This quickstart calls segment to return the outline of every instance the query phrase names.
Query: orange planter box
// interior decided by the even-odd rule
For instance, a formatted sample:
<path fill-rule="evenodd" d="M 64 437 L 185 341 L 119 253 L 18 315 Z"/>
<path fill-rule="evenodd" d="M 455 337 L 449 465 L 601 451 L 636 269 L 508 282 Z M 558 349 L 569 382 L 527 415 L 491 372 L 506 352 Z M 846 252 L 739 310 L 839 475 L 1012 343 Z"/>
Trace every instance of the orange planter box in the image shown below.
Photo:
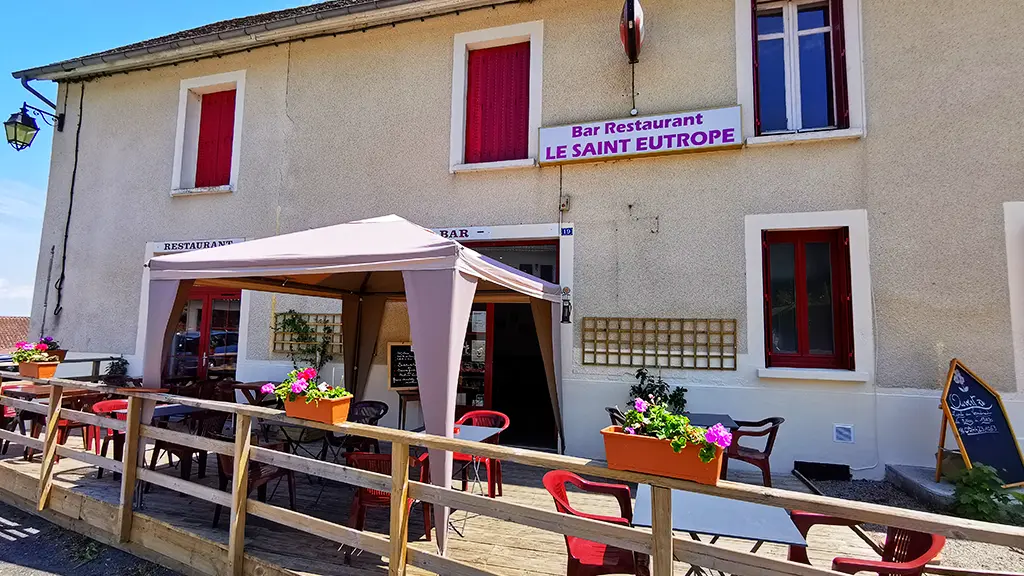
<path fill-rule="evenodd" d="M 19 374 L 26 377 L 33 378 L 49 379 L 54 377 L 59 362 L 23 362 L 18 364 Z"/>
<path fill-rule="evenodd" d="M 305 396 L 297 396 L 294 401 L 286 399 L 284 403 L 286 415 L 295 418 L 299 418 L 329 424 L 337 424 L 347 421 L 352 396 L 336 399 L 323 399 L 306 404 Z"/>
<path fill-rule="evenodd" d="M 701 484 L 716 485 L 721 472 L 722 458 L 722 448 L 716 448 L 716 456 L 710 463 L 703 463 L 699 457 L 700 447 L 689 443 L 680 453 L 673 452 L 670 441 L 647 436 L 624 434 L 621 426 L 610 426 L 601 430 L 604 440 L 607 464 L 610 469 L 630 471 L 694 481 Z"/>

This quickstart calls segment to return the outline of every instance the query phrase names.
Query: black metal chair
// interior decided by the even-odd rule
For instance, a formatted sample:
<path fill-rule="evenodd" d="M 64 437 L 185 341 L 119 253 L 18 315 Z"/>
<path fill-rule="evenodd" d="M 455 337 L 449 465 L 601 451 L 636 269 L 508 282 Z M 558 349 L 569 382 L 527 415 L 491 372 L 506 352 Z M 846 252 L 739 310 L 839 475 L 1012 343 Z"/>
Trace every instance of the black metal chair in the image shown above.
<path fill-rule="evenodd" d="M 612 425 L 619 426 L 625 426 L 625 421 L 623 413 L 619 410 L 617 406 L 612 407 L 607 407 L 605 408 L 610 418 Z"/>
<path fill-rule="evenodd" d="M 324 439 L 324 451 L 330 451 L 336 463 L 343 452 L 371 452 L 380 453 L 379 440 L 351 435 L 344 435 L 338 436 L 333 433 L 327 433 Z M 376 425 L 387 414 L 389 407 L 385 402 L 370 400 L 366 400 L 353 403 L 350 408 L 348 421 L 369 425 Z"/>

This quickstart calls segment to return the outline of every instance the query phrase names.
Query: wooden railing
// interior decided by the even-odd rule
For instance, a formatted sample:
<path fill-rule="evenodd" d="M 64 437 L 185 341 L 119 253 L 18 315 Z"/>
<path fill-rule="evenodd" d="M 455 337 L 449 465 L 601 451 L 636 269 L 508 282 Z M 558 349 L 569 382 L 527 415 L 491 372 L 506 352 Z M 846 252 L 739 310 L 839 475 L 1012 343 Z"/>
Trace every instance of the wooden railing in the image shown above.
<path fill-rule="evenodd" d="M 407 564 L 446 575 L 487 576 L 491 571 L 439 555 L 407 547 L 409 507 L 403 504 L 409 498 L 649 554 L 654 576 L 671 576 L 673 558 L 705 568 L 738 574 L 837 575 L 830 570 L 720 547 L 674 536 L 671 524 L 671 489 L 685 490 L 790 509 L 797 509 L 901 528 L 1020 548 L 1024 547 L 1023 528 L 725 481 L 709 486 L 676 479 L 608 469 L 604 462 L 355 423 L 334 426 L 289 418 L 279 409 L 198 399 L 136 389 L 117 388 L 62 379 L 24 379 L 35 383 L 53 385 L 48 405 L 0 396 L 0 404 L 48 416 L 45 439 L 41 440 L 0 429 L 1 438 L 43 451 L 37 502 L 40 512 L 47 507 L 55 454 L 122 473 L 119 510 L 113 531 L 120 542 L 129 542 L 134 514 L 132 504 L 138 479 L 230 508 L 227 567 L 232 575 L 243 574 L 245 524 L 247 513 L 333 541 L 389 558 L 389 575 L 403 575 Z M 652 491 L 652 526 L 650 530 L 611 524 L 409 480 L 409 446 L 418 446 L 495 458 L 548 469 L 560 469 L 615 480 L 649 484 Z M 246 489 L 249 463 L 255 461 L 356 486 L 391 492 L 389 537 L 351 528 L 247 498 Z M 392 442 L 392 472 L 389 476 L 250 445 L 254 419 L 304 426 Z M 234 469 L 231 494 L 139 466 L 141 439 L 162 440 L 233 457 Z M 145 403 L 165 401 L 236 415 L 234 443 L 140 424 Z M 56 421 L 62 418 L 126 432 L 125 448 L 121 462 L 56 444 Z M 60 407 L 64 388 L 86 389 L 129 397 L 127 420 L 118 420 Z"/>

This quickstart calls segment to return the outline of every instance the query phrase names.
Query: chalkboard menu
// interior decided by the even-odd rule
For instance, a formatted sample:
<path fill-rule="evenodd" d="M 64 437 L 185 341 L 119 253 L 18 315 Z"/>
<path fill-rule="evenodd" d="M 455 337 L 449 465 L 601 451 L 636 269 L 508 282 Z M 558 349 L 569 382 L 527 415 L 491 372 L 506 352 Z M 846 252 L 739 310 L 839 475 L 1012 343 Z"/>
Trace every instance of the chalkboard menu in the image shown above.
<path fill-rule="evenodd" d="M 414 390 L 418 389 L 418 384 L 415 359 L 411 343 L 404 342 L 402 343 L 388 343 L 388 377 L 389 389 Z"/>
<path fill-rule="evenodd" d="M 996 469 L 1002 481 L 1008 485 L 1024 484 L 1024 462 L 1011 425 L 998 394 L 957 360 L 953 360 L 941 400 L 942 409 L 946 420 L 950 423 L 965 462 L 969 465 L 985 464 Z"/>

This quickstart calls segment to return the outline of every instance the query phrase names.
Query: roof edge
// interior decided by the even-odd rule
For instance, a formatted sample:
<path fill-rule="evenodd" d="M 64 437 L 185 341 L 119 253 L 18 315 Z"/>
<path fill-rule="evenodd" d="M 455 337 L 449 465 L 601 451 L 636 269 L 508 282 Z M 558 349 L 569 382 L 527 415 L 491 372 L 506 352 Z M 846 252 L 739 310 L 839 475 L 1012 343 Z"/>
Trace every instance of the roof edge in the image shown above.
<path fill-rule="evenodd" d="M 320 35 L 346 32 L 430 16 L 437 16 L 457 11 L 523 1 L 519 0 L 378 0 L 374 2 L 343 7 L 267 22 L 254 26 L 244 26 L 193 38 L 175 40 L 126 52 L 80 58 L 14 72 L 12 76 L 17 79 L 66 81 L 142 69 L 185 61 L 203 59 L 283 42 Z"/>

